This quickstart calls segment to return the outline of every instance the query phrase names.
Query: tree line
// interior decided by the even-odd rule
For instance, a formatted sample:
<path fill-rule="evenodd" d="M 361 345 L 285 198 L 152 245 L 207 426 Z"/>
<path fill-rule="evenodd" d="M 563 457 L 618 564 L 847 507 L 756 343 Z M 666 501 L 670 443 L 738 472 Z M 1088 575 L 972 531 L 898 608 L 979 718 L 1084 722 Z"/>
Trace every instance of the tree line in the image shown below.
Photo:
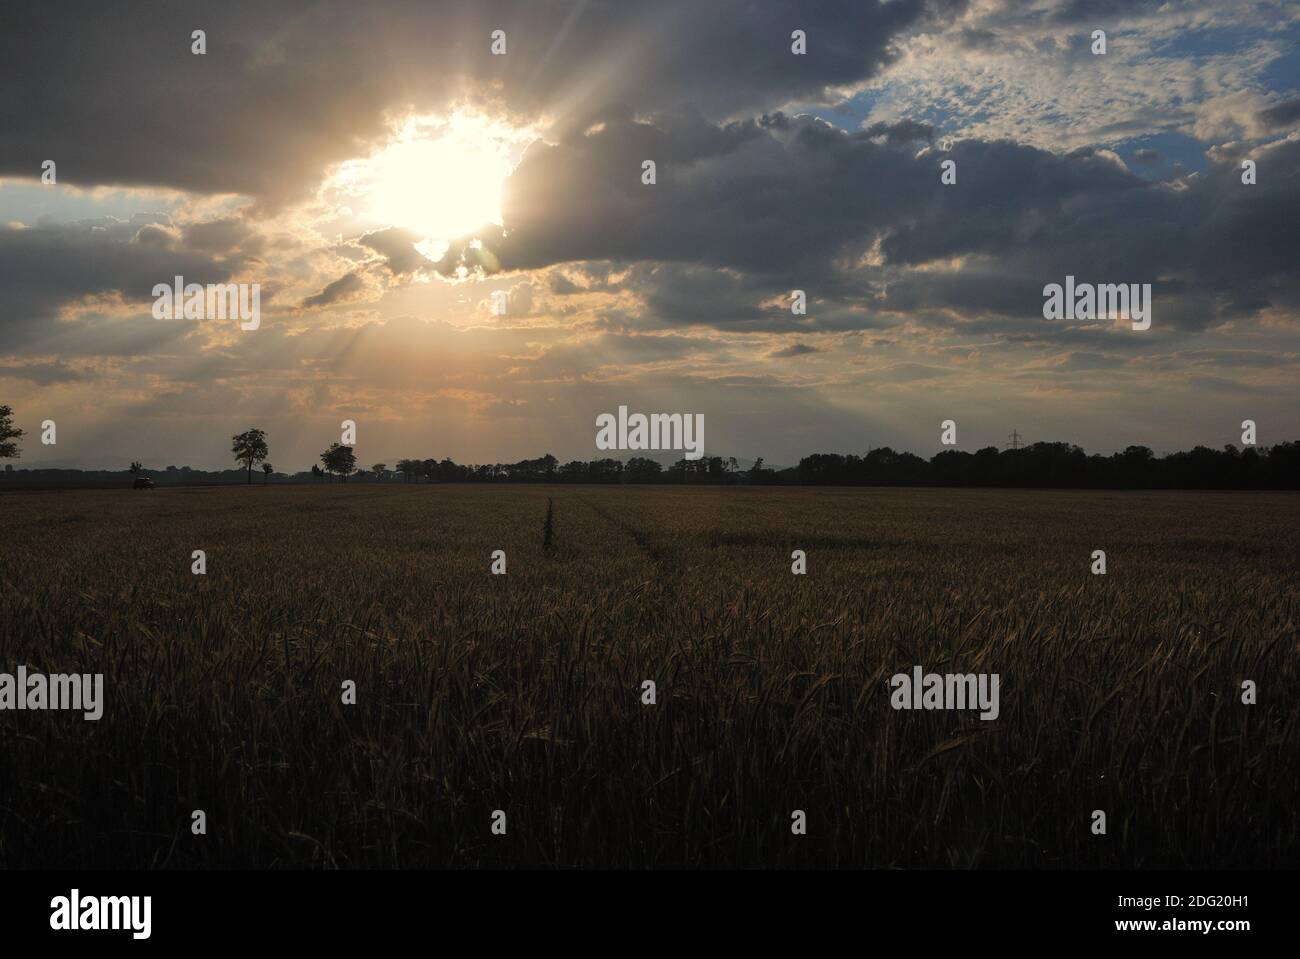
<path fill-rule="evenodd" d="M 1013 449 L 984 448 L 973 452 L 946 449 L 928 459 L 882 446 L 862 454 L 817 453 L 803 457 L 795 468 L 769 469 L 761 458 L 744 470 L 734 457 L 708 456 L 695 460 L 680 459 L 668 467 L 651 458 L 574 460 L 562 463 L 552 454 L 513 463 L 459 464 L 448 458 L 400 459 L 392 470 L 383 462 L 359 469 L 354 448 L 334 441 L 309 471 L 285 479 L 425 483 L 578 483 L 623 484 L 1002 487 L 1236 489 L 1300 489 L 1300 440 L 1265 447 L 1228 445 L 1218 450 L 1202 446 L 1161 457 L 1145 446 L 1132 446 L 1108 456 L 1086 453 L 1082 448 L 1066 442 L 1040 442 Z M 231 453 L 250 485 L 254 468 L 260 465 L 266 482 L 274 475 L 266 432 L 255 428 L 233 436 Z M 11 409 L 0 405 L 0 458 L 19 457 L 23 431 L 13 426 Z M 186 468 L 185 475 L 227 478 L 227 473 L 208 474 Z M 37 474 L 81 474 L 75 470 L 39 470 Z M 131 474 L 149 473 L 139 462 L 131 462 Z M 89 475 L 113 475 L 103 470 Z"/>
<path fill-rule="evenodd" d="M 1160 457 L 1147 447 L 1133 446 L 1109 456 L 1087 453 L 1080 447 L 1065 442 L 1041 442 L 1014 449 L 984 448 L 976 451 L 944 450 L 927 459 L 883 446 L 862 454 L 815 453 L 801 459 L 797 467 L 775 470 L 764 467 L 762 458 L 743 470 L 734 458 L 706 457 L 693 461 L 682 459 L 666 468 L 653 459 L 635 457 L 625 461 L 610 458 L 560 463 L 551 454 L 510 464 L 460 465 L 449 459 L 401 459 L 391 477 L 407 482 L 542 482 L 718 485 L 782 485 L 1239 489 L 1300 489 L 1300 440 L 1265 448 L 1225 446 L 1221 451 L 1202 446 Z"/>

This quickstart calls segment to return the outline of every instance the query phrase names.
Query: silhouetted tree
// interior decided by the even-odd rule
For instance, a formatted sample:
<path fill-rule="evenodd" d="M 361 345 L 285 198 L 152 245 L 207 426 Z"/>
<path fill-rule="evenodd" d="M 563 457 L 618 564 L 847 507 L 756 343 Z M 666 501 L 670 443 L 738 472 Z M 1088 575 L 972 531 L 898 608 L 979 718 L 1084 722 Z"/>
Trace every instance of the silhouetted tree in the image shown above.
<path fill-rule="evenodd" d="M 348 475 L 355 471 L 356 461 L 353 448 L 334 441 L 326 451 L 321 454 L 320 458 L 326 469 L 330 474 L 339 474 L 345 483 Z"/>
<path fill-rule="evenodd" d="M 261 462 L 267 457 L 269 451 L 265 432 L 259 429 L 251 429 L 232 438 L 232 452 L 237 462 L 243 463 L 247 470 L 247 481 L 251 486 L 251 470 L 256 463 Z"/>
<path fill-rule="evenodd" d="M 775 481 L 775 471 L 764 467 L 764 458 L 760 456 L 755 461 L 748 472 L 748 481 L 753 485 L 769 485 Z"/>
<path fill-rule="evenodd" d="M 562 482 L 584 482 L 588 474 L 588 462 L 575 460 L 566 463 L 559 467 L 558 471 L 558 475 Z"/>
<path fill-rule="evenodd" d="M 623 471 L 623 475 L 626 481 L 633 483 L 649 483 L 656 482 L 660 477 L 663 471 L 662 465 L 658 462 L 649 458 L 633 457 L 626 464 Z"/>
<path fill-rule="evenodd" d="M 7 406 L 0 406 L 0 458 L 20 458 L 20 449 L 17 441 L 25 434 L 22 429 L 14 427 L 12 423 L 12 409 Z"/>

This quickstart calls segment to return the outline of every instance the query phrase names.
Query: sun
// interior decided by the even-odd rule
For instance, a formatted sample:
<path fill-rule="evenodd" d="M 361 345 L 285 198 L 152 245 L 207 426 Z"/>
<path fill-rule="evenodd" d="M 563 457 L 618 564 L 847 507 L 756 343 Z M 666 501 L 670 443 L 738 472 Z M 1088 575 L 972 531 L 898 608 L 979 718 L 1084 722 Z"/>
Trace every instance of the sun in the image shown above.
<path fill-rule="evenodd" d="M 426 244 L 442 244 L 490 225 L 502 226 L 502 199 L 504 184 L 533 134 L 475 114 L 459 113 L 446 117 L 412 117 L 402 122 L 386 144 L 368 157 L 343 163 L 333 181 L 339 196 L 359 218 L 373 225 L 401 227 L 419 235 Z"/>

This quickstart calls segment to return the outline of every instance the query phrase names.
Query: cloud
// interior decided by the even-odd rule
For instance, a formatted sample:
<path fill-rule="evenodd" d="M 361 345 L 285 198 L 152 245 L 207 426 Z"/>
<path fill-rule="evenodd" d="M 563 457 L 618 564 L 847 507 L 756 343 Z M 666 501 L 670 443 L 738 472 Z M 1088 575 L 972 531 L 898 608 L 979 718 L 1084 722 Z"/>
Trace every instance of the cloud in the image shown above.
<path fill-rule="evenodd" d="M 91 374 L 85 370 L 73 367 L 61 361 L 40 361 L 18 362 L 0 361 L 0 378 L 10 378 L 27 380 L 39 386 L 43 386 L 58 383 L 80 382 L 91 378 Z"/>
<path fill-rule="evenodd" d="M 773 349 L 766 354 L 768 358 L 789 358 L 822 352 L 820 349 L 803 343 L 793 343 L 783 348 Z"/>
<path fill-rule="evenodd" d="M 907 116 L 930 123 L 945 134 L 989 140 L 1006 139 L 1047 149 L 1123 144 L 1138 137 L 1175 132 L 1217 139 L 1262 133 L 1254 118 L 1265 103 L 1269 72 L 1287 61 L 1294 48 L 1285 31 L 1300 21 L 1300 13 L 1267 0 L 1167 3 L 1162 0 L 1016 3 L 987 0 L 969 5 L 949 30 L 915 30 L 897 39 L 898 57 L 867 83 L 861 98 L 871 123 Z M 1105 55 L 1093 55 L 1091 33 L 1104 28 L 1108 46 Z"/>
<path fill-rule="evenodd" d="M 565 296 L 574 294 L 580 292 L 581 288 L 566 276 L 563 272 L 557 270 L 549 272 L 548 279 L 548 284 L 551 292 L 560 296 Z"/>
<path fill-rule="evenodd" d="M 936 310 L 1017 318 L 1023 329 L 1042 329 L 1042 286 L 1073 274 L 1083 283 L 1152 283 L 1159 327 L 1200 328 L 1300 303 L 1300 280 L 1293 268 L 1300 244 L 1285 211 L 1300 208 L 1300 180 L 1288 174 L 1300 160 L 1300 142 L 1284 141 L 1258 151 L 1259 186 L 1243 187 L 1232 167 L 1214 163 L 1207 174 L 1173 184 L 1137 177 L 1112 150 L 1083 147 L 1063 154 L 1005 141 L 960 140 L 946 153 L 914 146 L 919 128 L 900 138 L 884 128 L 851 135 L 811 118 L 779 115 L 717 126 L 696 120 L 649 122 L 609 120 L 599 132 L 560 144 L 531 147 L 514 175 L 502 214 L 509 228 L 479 237 L 502 270 L 527 270 L 598 258 L 634 264 L 622 284 L 642 296 L 643 320 L 731 329 L 800 330 L 834 316 L 841 323 L 872 326 L 882 312 L 898 315 Z M 797 287 L 832 305 L 802 320 L 769 302 Z M 639 156 L 660 157 L 658 184 L 645 187 L 637 176 Z M 939 159 L 957 163 L 957 185 L 945 186 L 939 180 Z"/>
<path fill-rule="evenodd" d="M 349 0 L 315 3 L 297 0 L 270 6 L 181 1 L 126 10 L 105 5 L 54 2 L 8 15 L 0 39 L 0 87 L 26 91 L 11 100 L 0 133 L 0 174 L 37 177 L 44 158 L 58 161 L 61 183 L 165 186 L 200 193 L 242 193 L 272 207 L 309 196 L 324 171 L 383 134 L 386 116 L 408 108 L 435 113 L 469 100 L 512 114 L 549 115 L 577 128 L 614 107 L 653 112 L 691 107 L 715 118 L 799 101 L 822 100 L 875 74 L 889 61 L 895 36 L 957 6 L 937 0 L 838 0 L 814 4 L 775 0 L 756 5 L 742 0 L 661 0 L 653 5 L 557 0 L 403 0 L 359 6 Z M 791 31 L 805 29 L 812 53 L 798 58 L 791 53 Z M 490 34 L 498 28 L 507 34 L 507 55 L 491 55 Z M 206 33 L 206 54 L 191 53 L 191 33 L 200 24 Z"/>
<path fill-rule="evenodd" d="M 352 271 L 327 284 L 321 291 L 304 299 L 301 306 L 306 309 L 315 308 L 360 299 L 370 288 L 359 271 Z"/>
<path fill-rule="evenodd" d="M 210 253 L 221 254 L 240 249 L 253 253 L 261 252 L 265 245 L 263 239 L 248 222 L 235 217 L 217 219 L 187 224 L 183 231 L 183 243 L 189 249 Z"/>
<path fill-rule="evenodd" d="M 406 229 L 394 227 L 366 234 L 357 241 L 360 245 L 368 248 L 380 254 L 391 272 L 396 275 L 408 274 L 433 269 L 436 265 L 416 249 L 416 245 L 423 239 L 420 235 Z"/>
<path fill-rule="evenodd" d="M 1300 98 L 1294 98 L 1274 105 L 1261 111 L 1259 118 L 1260 123 L 1268 129 L 1272 130 L 1291 126 L 1300 121 Z"/>
<path fill-rule="evenodd" d="M 44 223 L 22 229 L 0 228 L 0 299 L 6 306 L 0 313 L 5 345 L 11 349 L 67 330 L 52 330 L 50 325 L 63 307 L 93 297 L 115 297 L 124 305 L 152 303 L 154 284 L 171 282 L 179 274 L 188 282 L 205 284 L 228 280 L 242 263 L 176 247 L 176 231 L 163 223 L 105 217 L 64 224 Z"/>
<path fill-rule="evenodd" d="M 1109 370 L 1123 367 L 1126 362 L 1125 358 L 1088 351 L 1072 351 L 1056 359 L 1053 363 L 1054 368 L 1062 370 L 1078 371 L 1101 370 Z"/>
<path fill-rule="evenodd" d="M 159 248 L 171 248 L 179 241 L 179 233 L 172 227 L 159 223 L 147 223 L 138 230 L 132 238 L 131 242 L 142 245 Z"/>

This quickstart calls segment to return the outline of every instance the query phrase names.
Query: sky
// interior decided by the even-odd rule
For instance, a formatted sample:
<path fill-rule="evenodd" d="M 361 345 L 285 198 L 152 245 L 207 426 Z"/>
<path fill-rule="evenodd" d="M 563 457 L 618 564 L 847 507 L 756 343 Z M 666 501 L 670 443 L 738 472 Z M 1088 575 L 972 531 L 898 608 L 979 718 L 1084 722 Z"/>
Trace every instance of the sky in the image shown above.
<path fill-rule="evenodd" d="M 277 470 L 306 470 L 352 420 L 360 465 L 445 455 L 463 463 L 596 457 L 596 416 L 617 411 L 703 414 L 706 453 L 792 466 L 802 455 L 890 446 L 928 456 L 941 449 L 941 422 L 955 420 L 958 449 L 1060 439 L 1103 454 L 1137 443 L 1160 451 L 1240 443 L 1242 420 L 1254 419 L 1262 446 L 1300 437 L 1300 4 L 1271 2 L 738 0 L 196 3 L 6 5 L 0 15 L 0 399 L 27 432 L 18 466 L 231 468 L 230 436 L 254 426 L 266 431 Z M 1044 319 L 1044 287 L 1069 277 L 1095 284 L 1151 284 L 1151 328 L 1138 331 L 1126 317 Z M 258 285 L 261 323 L 250 331 L 231 319 L 156 319 L 154 286 L 184 282 Z M 56 443 L 39 442 L 43 421 L 56 422 Z M 806 313 L 791 311 L 793 290 L 805 291 Z"/>

